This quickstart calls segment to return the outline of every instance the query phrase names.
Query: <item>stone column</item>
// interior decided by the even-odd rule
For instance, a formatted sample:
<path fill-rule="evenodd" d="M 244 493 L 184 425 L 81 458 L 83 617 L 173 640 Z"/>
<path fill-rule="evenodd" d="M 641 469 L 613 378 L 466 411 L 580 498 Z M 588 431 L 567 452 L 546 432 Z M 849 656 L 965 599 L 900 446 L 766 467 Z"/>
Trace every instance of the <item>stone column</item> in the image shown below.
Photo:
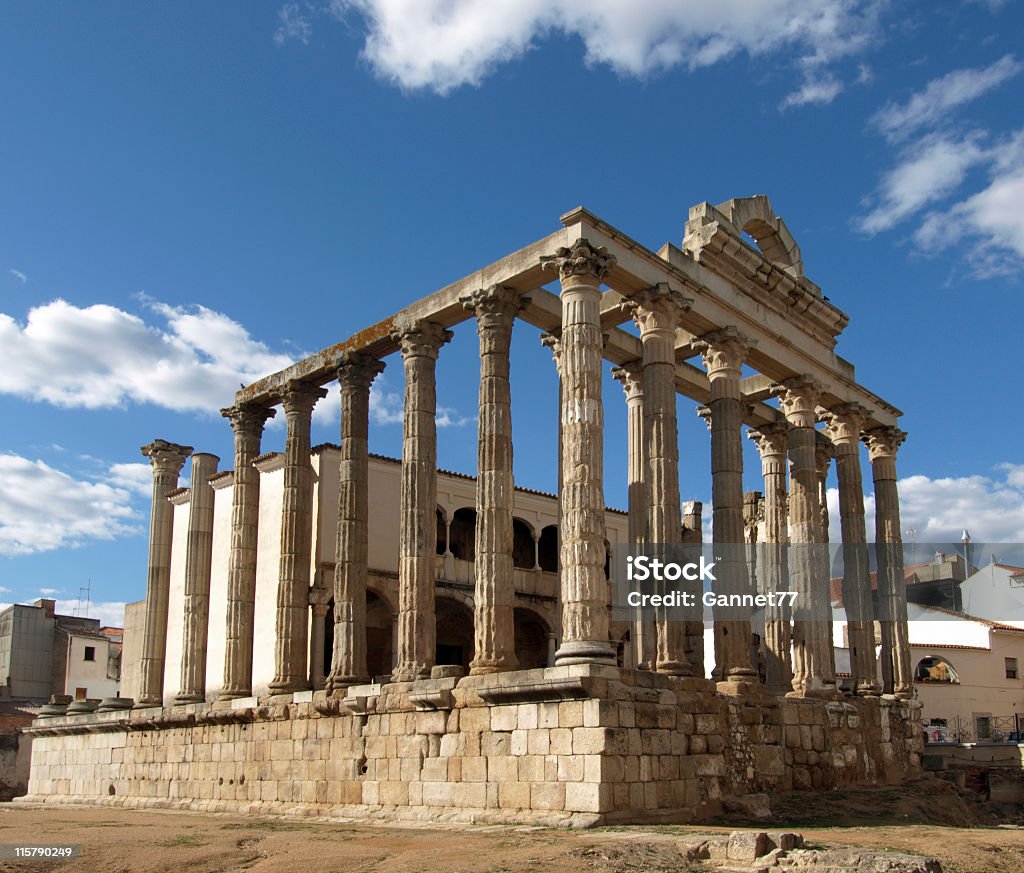
<path fill-rule="evenodd" d="M 212 564 L 212 546 L 214 507 L 214 493 L 208 481 L 217 471 L 219 459 L 216 455 L 195 452 L 192 456 L 188 528 L 184 588 L 184 615 L 180 689 L 175 699 L 176 704 L 204 702 L 205 697 L 210 588 Z"/>
<path fill-rule="evenodd" d="M 366 660 L 366 612 L 368 553 L 368 453 L 369 399 L 372 382 L 384 368 L 383 363 L 362 352 L 345 352 L 339 357 L 337 369 L 341 398 L 341 408 L 337 546 L 334 579 L 334 633 L 331 671 L 325 687 L 331 692 L 370 680 Z"/>
<path fill-rule="evenodd" d="M 872 465 L 875 492 L 876 544 L 878 583 L 878 608 L 882 637 L 881 659 L 884 691 L 906 698 L 914 694 L 911 657 L 907 621 L 907 604 L 899 500 L 895 462 L 898 449 L 906 438 L 906 433 L 895 427 L 880 427 L 866 432 L 863 436 Z"/>
<path fill-rule="evenodd" d="M 820 515 L 820 542 L 828 543 L 830 539 L 830 526 L 827 493 L 827 479 L 830 465 L 834 456 L 834 448 L 828 437 L 820 431 L 816 431 L 815 438 L 815 458 L 817 481 L 817 497 Z"/>
<path fill-rule="evenodd" d="M 614 367 L 611 372 L 614 378 L 621 383 L 625 392 L 627 407 L 628 456 L 627 478 L 628 482 L 628 537 L 630 548 L 635 548 L 643 543 L 646 517 L 646 448 L 644 434 L 643 369 L 641 360 Z M 656 627 L 654 621 L 644 617 L 644 610 L 639 610 L 633 629 L 635 653 L 638 669 L 653 670 L 656 665 Z"/>
<path fill-rule="evenodd" d="M 329 608 L 330 592 L 325 588 L 314 587 L 310 591 L 309 600 L 312 616 L 310 643 L 309 682 L 312 690 L 320 690 L 326 687 L 326 678 L 324 674 L 326 623 L 326 618 Z"/>
<path fill-rule="evenodd" d="M 702 505 L 701 501 L 686 501 L 682 503 L 683 521 L 682 539 L 684 546 L 684 554 L 694 556 L 687 560 L 699 559 L 703 542 Z M 687 660 L 693 671 L 693 675 L 705 678 L 704 631 L 703 607 L 698 607 L 692 619 L 686 622 L 686 642 L 685 649 Z"/>
<path fill-rule="evenodd" d="M 435 661 L 436 643 L 435 600 L 435 575 L 437 480 L 436 459 L 436 361 L 440 348 L 452 338 L 452 332 L 433 322 L 417 321 L 401 326 L 393 335 L 401 345 L 405 373 L 399 571 L 398 659 L 394 674 L 394 681 L 410 681 L 428 676 Z"/>
<path fill-rule="evenodd" d="M 509 352 L 514 319 L 525 302 L 521 292 L 500 286 L 494 286 L 463 298 L 464 307 L 476 315 L 480 347 L 481 374 L 479 392 L 477 506 L 474 612 L 474 659 L 470 666 L 470 674 L 482 674 L 516 669 L 514 617 L 515 592 L 513 560 L 513 505 L 514 493 Z"/>
<path fill-rule="evenodd" d="M 226 641 L 223 688 L 220 694 L 222 700 L 250 696 L 252 692 L 253 645 L 260 478 L 260 472 L 253 467 L 253 461 L 260 455 L 262 434 L 266 421 L 276 413 L 274 409 L 245 404 L 221 409 L 221 414 L 230 420 L 234 436 L 234 469 L 232 499 L 232 524 L 227 591 Z"/>
<path fill-rule="evenodd" d="M 643 389 L 644 445 L 647 479 L 645 490 L 646 505 L 644 543 L 664 560 L 677 560 L 682 538 L 682 524 L 678 467 L 679 459 L 675 380 L 675 335 L 682 315 L 693 302 L 665 284 L 660 284 L 631 296 L 622 303 L 623 309 L 631 315 L 639 330 L 643 351 Z M 659 607 L 656 611 L 657 625 L 656 670 L 673 675 L 692 675 L 694 671 L 686 656 L 686 620 L 684 616 L 671 617 L 671 609 Z"/>
<path fill-rule="evenodd" d="M 287 425 L 283 490 L 280 565 L 276 619 L 275 676 L 269 687 L 272 693 L 281 694 L 304 690 L 308 684 L 307 658 L 308 652 L 309 600 L 312 541 L 312 525 L 313 473 L 310 460 L 310 426 L 313 407 L 328 392 L 313 384 L 290 380 L 281 395 Z"/>
<path fill-rule="evenodd" d="M 173 519 L 173 507 L 167 500 L 168 494 L 177 488 L 180 470 L 193 449 L 158 439 L 140 449 L 150 461 L 153 472 L 153 483 L 143 649 L 140 665 L 141 678 L 138 706 L 160 706 L 163 702 L 163 682 L 166 647 Z"/>
<path fill-rule="evenodd" d="M 788 426 L 784 423 L 776 423 L 749 430 L 749 436 L 757 447 L 761 459 L 764 484 L 764 530 L 760 561 L 764 592 L 776 594 L 788 592 L 790 588 L 786 545 L 788 541 L 787 475 Z M 765 610 L 766 688 L 776 692 L 789 691 L 792 687 L 791 635 L 790 629 L 791 613 L 789 598 L 769 604 Z"/>
<path fill-rule="evenodd" d="M 832 408 L 826 418 L 826 434 L 834 447 L 838 484 L 844 572 L 842 590 L 850 646 L 851 666 L 855 693 L 876 697 L 880 690 L 877 678 L 871 586 L 859 444 L 862 429 L 867 411 L 855 402 Z"/>
<path fill-rule="evenodd" d="M 616 664 L 615 653 L 609 641 L 608 586 L 604 571 L 606 553 L 603 484 L 603 426 L 602 381 L 603 341 L 600 319 L 601 283 L 615 262 L 604 249 L 593 249 L 585 239 L 578 239 L 570 248 L 560 248 L 554 256 L 542 258 L 542 267 L 558 269 L 561 282 L 562 319 L 560 345 L 562 397 L 562 480 L 560 515 L 561 547 L 562 638 L 555 660 L 558 665 L 582 663 Z"/>
<path fill-rule="evenodd" d="M 821 519 L 816 458 L 816 405 L 821 392 L 821 385 L 812 376 L 796 376 L 774 386 L 772 393 L 779 397 L 781 409 L 791 427 L 789 433 L 790 478 L 789 514 L 791 586 L 797 595 L 793 608 L 793 693 L 802 696 L 833 696 L 836 689 L 832 661 L 830 589 L 826 563 L 817 553 L 826 548 L 822 543 Z"/>
<path fill-rule="evenodd" d="M 713 538 L 716 560 L 716 592 L 731 594 L 751 594 L 752 590 L 747 571 L 745 546 L 742 443 L 743 407 L 740 383 L 742 364 L 752 343 L 732 326 L 701 337 L 702 358 L 710 381 L 711 434 L 713 523 Z M 750 616 L 730 606 L 728 619 L 715 621 L 716 655 L 720 652 L 723 659 L 721 669 L 715 668 L 722 680 L 752 682 L 759 677 L 750 660 L 751 629 Z"/>

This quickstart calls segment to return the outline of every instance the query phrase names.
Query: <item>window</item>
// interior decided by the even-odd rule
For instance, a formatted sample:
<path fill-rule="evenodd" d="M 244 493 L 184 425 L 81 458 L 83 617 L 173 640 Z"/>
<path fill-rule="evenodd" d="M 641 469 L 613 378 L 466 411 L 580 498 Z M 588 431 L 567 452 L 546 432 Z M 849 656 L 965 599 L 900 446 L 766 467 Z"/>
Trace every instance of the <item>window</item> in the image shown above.
<path fill-rule="evenodd" d="M 959 684 L 960 680 L 953 665 L 940 656 L 927 656 L 918 663 L 914 676 L 916 682 Z"/>
<path fill-rule="evenodd" d="M 96 650 L 94 646 L 86 646 L 84 650 L 84 661 L 91 662 L 95 661 L 95 654 Z"/>
<path fill-rule="evenodd" d="M 1007 657 L 1004 658 L 1006 678 L 1015 680 L 1019 678 L 1018 669 L 1018 663 L 1016 658 Z"/>
<path fill-rule="evenodd" d="M 83 700 L 87 699 L 87 689 L 82 687 L 76 687 L 75 692 L 75 700 Z"/>
<path fill-rule="evenodd" d="M 992 720 L 990 716 L 975 716 L 976 730 L 976 739 L 980 740 L 987 739 L 991 739 L 992 735 Z"/>

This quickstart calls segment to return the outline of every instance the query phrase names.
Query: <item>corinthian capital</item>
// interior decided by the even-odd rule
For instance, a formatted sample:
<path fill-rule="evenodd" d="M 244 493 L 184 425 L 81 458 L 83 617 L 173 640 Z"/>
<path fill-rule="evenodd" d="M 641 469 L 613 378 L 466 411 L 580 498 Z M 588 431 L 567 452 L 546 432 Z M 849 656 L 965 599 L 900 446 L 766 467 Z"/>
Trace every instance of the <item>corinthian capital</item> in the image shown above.
<path fill-rule="evenodd" d="M 624 364 L 612 367 L 611 374 L 624 388 L 627 401 L 643 397 L 642 365 L 641 361 L 632 361 Z"/>
<path fill-rule="evenodd" d="M 846 447 L 851 446 L 855 447 L 860 439 L 864 422 L 869 412 L 866 408 L 856 403 L 846 403 L 833 408 L 824 414 L 824 419 L 826 423 L 825 434 L 836 446 Z"/>
<path fill-rule="evenodd" d="M 816 408 L 822 389 L 821 383 L 811 375 L 806 374 L 789 378 L 771 387 L 771 395 L 779 398 L 781 410 L 790 424 L 795 427 L 814 427 L 816 420 Z"/>
<path fill-rule="evenodd" d="M 151 443 L 141 447 L 142 454 L 149 459 L 152 467 L 157 472 L 179 474 L 186 460 L 193 451 L 193 447 L 174 444 L 161 439 L 156 439 Z"/>
<path fill-rule="evenodd" d="M 499 285 L 494 285 L 485 289 L 480 289 L 459 299 L 465 309 L 475 314 L 481 327 L 511 326 L 513 319 L 530 300 L 522 291 Z"/>
<path fill-rule="evenodd" d="M 641 333 L 641 337 L 656 330 L 674 332 L 679 325 L 682 314 L 690 309 L 694 299 L 685 297 L 682 293 L 672 288 L 666 283 L 659 283 L 654 286 L 638 292 L 622 300 L 619 305 L 621 310 L 632 318 Z"/>
<path fill-rule="evenodd" d="M 788 450 L 788 437 L 789 427 L 787 423 L 777 422 L 748 429 L 748 437 L 755 444 L 762 461 L 774 457 L 785 457 Z"/>
<path fill-rule="evenodd" d="M 699 417 L 703 419 L 710 433 L 712 429 L 712 411 L 709 405 L 702 404 L 696 407 L 696 412 Z"/>
<path fill-rule="evenodd" d="M 743 335 L 732 325 L 701 336 L 692 346 L 700 352 L 710 380 L 725 376 L 739 376 L 743 364 L 750 349 L 757 342 Z"/>
<path fill-rule="evenodd" d="M 605 247 L 593 247 L 586 238 L 580 238 L 569 247 L 560 247 L 553 256 L 541 256 L 541 268 L 547 270 L 557 270 L 562 281 L 574 279 L 595 281 L 598 285 L 604 280 L 616 262 L 616 258 L 608 253 Z"/>
<path fill-rule="evenodd" d="M 360 390 L 368 390 L 374 380 L 385 368 L 385 363 L 362 351 L 342 352 L 338 357 L 336 368 L 339 384 L 343 390 L 349 388 Z"/>
<path fill-rule="evenodd" d="M 561 349 L 561 333 L 559 329 L 554 331 L 541 333 L 539 338 L 542 345 L 550 350 L 556 367 L 560 367 Z"/>
<path fill-rule="evenodd" d="M 228 419 L 236 436 L 245 436 L 259 439 L 263 432 L 266 421 L 275 416 L 276 412 L 273 408 L 247 403 L 241 403 L 220 410 L 222 416 Z"/>
<path fill-rule="evenodd" d="M 422 319 L 417 319 L 396 324 L 396 329 L 392 333 L 392 338 L 400 344 L 402 357 L 406 359 L 419 356 L 428 357 L 436 360 L 441 347 L 452 339 L 453 333 L 438 323 Z"/>
<path fill-rule="evenodd" d="M 907 437 L 907 433 L 894 426 L 884 426 L 869 430 L 860 437 L 868 449 L 869 457 L 872 462 L 881 458 L 895 458 L 898 450 Z"/>
<path fill-rule="evenodd" d="M 286 416 L 290 416 L 294 414 L 310 414 L 317 401 L 328 395 L 326 390 L 311 382 L 305 382 L 298 380 L 289 380 L 281 391 L 280 396 Z"/>

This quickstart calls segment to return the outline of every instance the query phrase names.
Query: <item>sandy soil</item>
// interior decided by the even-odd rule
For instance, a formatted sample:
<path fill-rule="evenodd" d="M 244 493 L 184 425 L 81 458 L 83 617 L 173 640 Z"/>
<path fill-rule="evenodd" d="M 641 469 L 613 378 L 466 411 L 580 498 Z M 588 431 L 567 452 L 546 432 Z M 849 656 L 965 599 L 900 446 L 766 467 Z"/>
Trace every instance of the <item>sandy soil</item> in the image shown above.
<path fill-rule="evenodd" d="M 272 818 L 250 818 L 182 812 L 4 805 L 0 809 L 0 844 L 80 844 L 81 858 L 64 862 L 0 862 L 0 871 L 87 871 L 91 873 L 183 873 L 220 873 L 226 871 L 325 873 L 532 873 L 551 870 L 561 873 L 696 873 L 703 868 L 687 864 L 680 853 L 706 833 L 738 827 L 682 826 L 612 828 L 573 832 L 539 828 L 364 825 Z M 1024 826 L 995 823 L 1008 813 L 932 789 L 918 791 L 870 790 L 797 797 L 791 802 L 773 797 L 778 819 L 760 829 L 785 827 L 803 833 L 809 845 L 837 844 L 914 852 L 938 857 L 947 873 L 1017 873 L 1024 870 Z M 951 820 L 940 825 L 923 819 Z"/>

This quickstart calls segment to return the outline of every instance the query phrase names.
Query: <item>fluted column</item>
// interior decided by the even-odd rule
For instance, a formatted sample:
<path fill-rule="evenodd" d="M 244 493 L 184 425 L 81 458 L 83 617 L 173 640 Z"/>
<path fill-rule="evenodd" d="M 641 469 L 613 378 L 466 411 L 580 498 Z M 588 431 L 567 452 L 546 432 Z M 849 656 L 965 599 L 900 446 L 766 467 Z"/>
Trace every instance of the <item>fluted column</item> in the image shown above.
<path fill-rule="evenodd" d="M 594 249 L 582 238 L 568 248 L 560 248 L 554 256 L 542 258 L 542 266 L 558 270 L 561 282 L 562 317 L 560 347 L 562 445 L 561 542 L 562 643 L 556 655 L 556 664 L 592 663 L 615 664 L 615 653 L 609 641 L 608 588 L 604 570 L 606 554 L 603 485 L 603 426 L 602 381 L 603 341 L 600 318 L 601 284 L 615 262 L 603 249 Z"/>
<path fill-rule="evenodd" d="M 666 284 L 660 284 L 628 297 L 621 306 L 630 314 L 638 328 L 643 349 L 643 411 L 647 482 L 645 490 L 646 505 L 644 543 L 664 560 L 676 560 L 675 552 L 682 541 L 682 526 L 678 467 L 679 459 L 675 380 L 675 335 L 682 315 L 693 302 Z M 686 656 L 686 621 L 681 615 L 671 620 L 669 608 L 659 607 L 656 611 L 657 633 L 656 670 L 674 675 L 692 675 L 694 671 Z"/>
<path fill-rule="evenodd" d="M 283 487 L 280 566 L 276 618 L 275 676 L 270 685 L 270 692 L 280 694 L 304 690 L 308 684 L 307 659 L 308 651 L 309 599 L 312 540 L 312 523 L 313 475 L 310 458 L 310 431 L 312 410 L 318 400 L 327 395 L 325 390 L 311 383 L 290 381 L 281 394 L 287 425 Z"/>
<path fill-rule="evenodd" d="M 208 481 L 217 471 L 219 459 L 216 455 L 195 452 L 192 456 L 188 528 L 184 588 L 184 610 L 180 690 L 175 699 L 176 704 L 205 702 L 205 695 L 210 588 L 212 564 L 212 545 L 214 506 L 214 493 Z"/>
<path fill-rule="evenodd" d="M 168 494 L 177 488 L 180 471 L 193 448 L 158 439 L 140 449 L 142 454 L 149 459 L 153 473 L 153 482 L 143 648 L 140 666 L 141 676 L 138 706 L 160 706 L 163 701 L 163 683 L 166 648 L 173 520 L 173 508 L 167 499 Z"/>
<path fill-rule="evenodd" d="M 816 431 L 815 438 L 815 458 L 817 481 L 817 495 L 820 517 L 819 533 L 821 543 L 828 543 L 830 536 L 830 525 L 827 492 L 827 479 L 830 466 L 835 454 L 833 445 L 828 437 L 820 431 Z"/>
<path fill-rule="evenodd" d="M 326 687 L 326 678 L 324 672 L 326 628 L 326 618 L 329 608 L 330 592 L 325 588 L 314 587 L 310 591 L 309 600 L 312 617 L 311 624 L 309 672 L 309 685 L 314 690 L 320 690 Z"/>
<path fill-rule="evenodd" d="M 882 638 L 881 659 L 884 691 L 908 698 L 914 694 L 911 657 L 907 621 L 907 604 L 898 488 L 896 470 L 896 454 L 907 434 L 896 427 L 880 427 L 866 432 L 863 436 L 872 465 L 875 492 L 876 544 L 878 575 L 878 607 Z"/>
<path fill-rule="evenodd" d="M 730 594 L 752 594 L 747 568 L 745 543 L 742 447 L 743 406 L 740 383 L 741 369 L 751 342 L 734 328 L 728 327 L 702 337 L 699 344 L 711 387 L 709 406 L 711 417 L 711 453 L 713 517 L 713 538 L 716 560 L 716 592 Z M 715 668 L 722 680 L 752 681 L 758 678 L 750 659 L 751 626 L 749 616 L 738 615 L 736 608 L 730 606 L 728 619 L 715 621 L 716 651 L 723 659 L 721 669 Z"/>
<path fill-rule="evenodd" d="M 525 302 L 521 292 L 500 286 L 494 286 L 463 299 L 464 306 L 476 315 L 480 347 L 480 383 L 479 392 L 477 506 L 474 612 L 475 651 L 469 672 L 480 674 L 516 669 L 514 617 L 513 518 L 514 483 L 509 352 L 514 319 Z"/>
<path fill-rule="evenodd" d="M 831 608 L 827 564 L 817 553 L 823 550 L 816 453 L 815 409 L 821 392 L 821 384 L 809 376 L 796 376 L 774 386 L 773 393 L 779 397 L 781 409 L 791 427 L 789 433 L 790 480 L 789 515 L 791 585 L 796 594 L 793 612 L 793 694 L 806 696 L 832 696 L 835 692 L 835 677 L 832 669 Z"/>
<path fill-rule="evenodd" d="M 628 463 L 627 468 L 628 502 L 628 537 L 630 548 L 635 548 L 644 542 L 644 534 L 646 515 L 646 448 L 644 434 L 643 370 L 641 361 L 637 361 L 612 368 L 612 376 L 623 385 L 627 406 Z M 645 617 L 645 612 L 641 608 L 634 623 L 634 646 L 638 669 L 651 670 L 656 667 L 656 627 L 653 620 Z"/>
<path fill-rule="evenodd" d="M 842 587 L 843 602 L 846 614 L 854 689 L 859 695 L 877 696 L 880 689 L 877 679 L 869 557 L 867 543 L 859 442 L 866 413 L 865 409 L 855 402 L 833 408 L 826 416 L 826 433 L 834 448 L 837 471 L 844 572 Z"/>
<path fill-rule="evenodd" d="M 761 459 L 764 484 L 764 521 L 763 544 L 759 546 L 761 579 L 765 593 L 781 593 L 789 591 L 788 559 L 786 546 L 788 540 L 787 475 L 788 426 L 784 423 L 773 423 L 749 430 L 749 436 L 756 445 Z M 773 691 L 784 692 L 792 688 L 791 630 L 791 610 L 788 598 L 771 603 L 765 609 L 766 687 Z"/>
<path fill-rule="evenodd" d="M 226 639 L 223 687 L 219 699 L 246 697 L 252 694 L 252 677 L 257 544 L 259 507 L 260 474 L 252 464 L 261 452 L 261 438 L 266 421 L 276 413 L 272 408 L 241 404 L 220 410 L 221 414 L 230 420 L 234 436 L 234 466 L 232 500 L 232 523 L 227 590 Z"/>
<path fill-rule="evenodd" d="M 369 400 L 372 381 L 385 368 L 383 363 L 362 352 L 345 352 L 340 356 L 337 367 L 341 399 L 341 408 L 337 546 L 334 579 L 334 633 L 331 671 L 325 684 L 330 692 L 369 680 L 366 659 L 366 611 L 368 552 L 368 458 Z"/>
<path fill-rule="evenodd" d="M 436 458 L 436 361 L 440 348 L 452 338 L 452 332 L 433 322 L 417 321 L 401 326 L 393 336 L 401 345 L 405 374 L 399 568 L 398 659 L 394 674 L 395 681 L 409 681 L 428 676 L 435 661 L 436 639 L 435 606 L 435 572 L 437 481 Z"/>

